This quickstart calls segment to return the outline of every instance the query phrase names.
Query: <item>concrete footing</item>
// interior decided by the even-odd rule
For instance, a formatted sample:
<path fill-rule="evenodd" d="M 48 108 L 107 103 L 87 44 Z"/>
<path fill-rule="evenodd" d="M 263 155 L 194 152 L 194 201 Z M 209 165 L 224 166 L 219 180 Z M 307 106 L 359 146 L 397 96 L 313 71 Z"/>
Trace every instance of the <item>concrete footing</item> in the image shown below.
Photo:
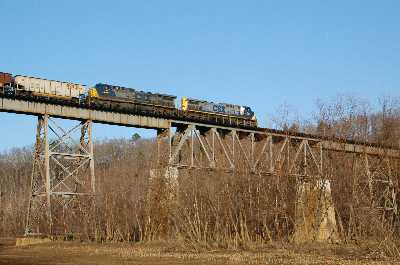
<path fill-rule="evenodd" d="M 332 199 L 330 181 L 328 180 L 320 180 L 318 181 L 303 182 L 298 185 L 297 194 L 295 224 L 294 242 L 297 243 L 315 242 L 336 243 L 340 242 L 337 226 L 334 205 Z"/>
<path fill-rule="evenodd" d="M 26 237 L 16 238 L 16 246 L 23 246 L 34 245 L 47 243 L 51 242 L 51 239 L 49 238 L 44 238 Z"/>

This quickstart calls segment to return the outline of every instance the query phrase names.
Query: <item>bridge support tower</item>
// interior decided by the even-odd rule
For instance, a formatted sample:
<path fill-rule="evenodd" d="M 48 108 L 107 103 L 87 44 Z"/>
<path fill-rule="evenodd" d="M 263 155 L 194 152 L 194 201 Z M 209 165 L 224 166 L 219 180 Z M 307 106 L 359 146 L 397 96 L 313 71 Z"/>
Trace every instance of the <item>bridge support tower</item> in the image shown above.
<path fill-rule="evenodd" d="M 352 233 L 359 220 L 364 214 L 360 209 L 373 213 L 376 220 L 380 220 L 381 224 L 394 221 L 398 214 L 397 198 L 398 187 L 395 181 L 396 176 L 395 162 L 388 153 L 373 153 L 366 148 L 362 150 L 349 149 L 344 142 L 338 151 L 332 149 L 330 142 L 319 139 L 288 134 L 220 127 L 209 125 L 181 122 L 176 122 L 171 125 L 177 129 L 173 134 L 171 129 L 165 134 L 158 135 L 169 143 L 167 169 L 164 176 L 172 185 L 172 191 L 179 192 L 179 182 L 182 177 L 194 177 L 206 174 L 229 174 L 233 176 L 241 175 L 276 187 L 275 208 L 270 210 L 276 214 L 277 226 L 287 221 L 287 209 L 294 207 L 296 213 L 293 225 L 296 237 L 303 231 L 312 235 L 308 241 L 317 240 L 337 242 L 339 231 L 343 235 L 347 233 Z M 340 196 L 337 191 L 342 188 L 336 185 L 339 176 L 346 175 L 353 166 L 355 175 L 349 177 L 349 185 L 353 187 L 353 192 L 350 196 L 352 211 L 349 222 L 344 228 L 342 222 L 336 224 L 333 195 L 337 200 Z M 335 189 L 335 193 L 331 195 L 331 187 Z M 172 198 L 180 198 L 176 193 Z M 305 187 L 310 192 L 304 192 Z M 311 216 L 304 217 L 311 212 Z"/>
<path fill-rule="evenodd" d="M 84 237 L 93 235 L 95 230 L 95 191 L 96 193 L 92 134 L 92 124 L 91 120 L 83 121 L 69 129 L 64 128 L 54 119 L 47 115 L 40 115 L 38 119 L 35 145 L 33 153 L 33 162 L 31 180 L 31 186 L 26 223 L 25 236 L 46 236 L 55 237 L 59 236 Z"/>

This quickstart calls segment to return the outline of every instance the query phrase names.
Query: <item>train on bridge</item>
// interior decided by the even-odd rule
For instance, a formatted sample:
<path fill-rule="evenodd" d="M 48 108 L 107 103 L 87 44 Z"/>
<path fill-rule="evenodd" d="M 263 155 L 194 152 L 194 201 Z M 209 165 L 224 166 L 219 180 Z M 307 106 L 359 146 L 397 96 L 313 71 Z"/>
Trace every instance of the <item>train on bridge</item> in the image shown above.
<path fill-rule="evenodd" d="M 172 95 L 153 93 L 125 87 L 101 83 L 97 84 L 92 87 L 73 83 L 19 75 L 13 76 L 12 74 L 0 72 L 0 96 L 11 98 L 21 99 L 94 109 L 140 115 L 152 116 L 162 118 L 184 120 L 194 122 L 201 122 L 218 125 L 252 129 L 258 127 L 257 120 L 254 113 L 250 107 L 232 104 L 208 102 L 208 101 L 182 97 L 180 107 L 177 107 L 176 101 L 177 97 Z"/>

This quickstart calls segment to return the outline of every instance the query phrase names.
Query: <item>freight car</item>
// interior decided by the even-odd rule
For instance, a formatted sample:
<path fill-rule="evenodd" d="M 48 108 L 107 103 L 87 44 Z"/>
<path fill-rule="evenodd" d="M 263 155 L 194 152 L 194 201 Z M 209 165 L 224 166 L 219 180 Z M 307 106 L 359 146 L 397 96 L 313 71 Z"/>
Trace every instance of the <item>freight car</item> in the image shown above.
<path fill-rule="evenodd" d="M 30 94 L 34 96 L 49 97 L 57 99 L 64 99 L 66 100 L 79 99 L 80 95 L 84 94 L 86 90 L 85 86 L 68 82 L 64 82 L 44 79 L 40 78 L 24 76 L 15 76 L 15 88 L 17 93 L 22 92 Z"/>
<path fill-rule="evenodd" d="M 218 103 L 210 102 L 202 100 L 188 98 L 184 97 L 181 101 L 181 109 L 184 111 L 192 112 L 209 113 L 217 115 L 232 117 L 236 117 L 251 121 L 256 122 L 256 118 L 253 112 L 250 107 L 224 103 Z"/>
<path fill-rule="evenodd" d="M 78 103 L 81 95 L 85 93 L 86 87 L 82 85 L 68 82 L 63 82 L 19 75 L 14 77 L 10 74 L 0 73 L 0 83 L 1 91 L 5 96 L 9 96 L 31 98 L 42 99 L 40 100 L 48 99 L 55 100 L 58 102 L 62 101 L 65 103 Z"/>
<path fill-rule="evenodd" d="M 14 81 L 14 79 L 12 75 L 8 73 L 0 72 L 0 86 L 1 88 L 5 88 L 7 86 L 11 86 L 11 85 Z"/>

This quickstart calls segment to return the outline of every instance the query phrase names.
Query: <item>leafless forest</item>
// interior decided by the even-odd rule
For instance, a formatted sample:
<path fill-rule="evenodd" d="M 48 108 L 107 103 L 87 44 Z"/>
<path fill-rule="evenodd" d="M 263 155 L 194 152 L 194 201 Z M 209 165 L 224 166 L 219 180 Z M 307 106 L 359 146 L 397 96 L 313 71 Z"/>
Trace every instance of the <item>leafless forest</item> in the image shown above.
<path fill-rule="evenodd" d="M 177 239 L 195 248 L 246 248 L 253 245 L 281 241 L 290 242 L 294 231 L 295 193 L 295 180 L 283 175 L 277 180 L 269 176 L 233 175 L 194 171 L 180 176 L 176 198 L 171 198 L 170 185 L 166 185 L 163 179 L 150 179 L 150 169 L 155 168 L 157 146 L 155 140 L 140 139 L 132 138 L 101 141 L 95 143 L 96 174 L 98 191 L 98 196 L 96 205 L 97 219 L 96 239 L 103 241 L 147 241 L 163 239 Z M 353 97 L 338 96 L 335 100 L 317 103 L 315 115 L 311 120 L 291 119 L 288 114 L 288 110 L 282 109 L 273 119 L 275 126 L 288 131 L 303 131 L 308 133 L 374 142 L 398 148 L 400 144 L 400 100 L 396 98 L 382 98 L 374 102 L 366 102 Z M 332 194 L 341 241 L 347 243 L 374 241 L 389 255 L 400 256 L 400 249 L 397 242 L 400 234 L 400 221 L 397 214 L 393 218 L 385 220 L 385 215 L 356 209 L 363 191 L 354 188 L 355 168 L 352 159 L 346 159 L 346 154 L 336 153 L 338 163 L 330 165 L 330 177 L 332 181 Z M 0 236 L 17 236 L 23 234 L 29 189 L 29 182 L 32 166 L 32 149 L 28 147 L 9 151 L 0 155 Z M 393 165 L 394 188 L 398 190 L 400 177 L 399 165 Z"/>

